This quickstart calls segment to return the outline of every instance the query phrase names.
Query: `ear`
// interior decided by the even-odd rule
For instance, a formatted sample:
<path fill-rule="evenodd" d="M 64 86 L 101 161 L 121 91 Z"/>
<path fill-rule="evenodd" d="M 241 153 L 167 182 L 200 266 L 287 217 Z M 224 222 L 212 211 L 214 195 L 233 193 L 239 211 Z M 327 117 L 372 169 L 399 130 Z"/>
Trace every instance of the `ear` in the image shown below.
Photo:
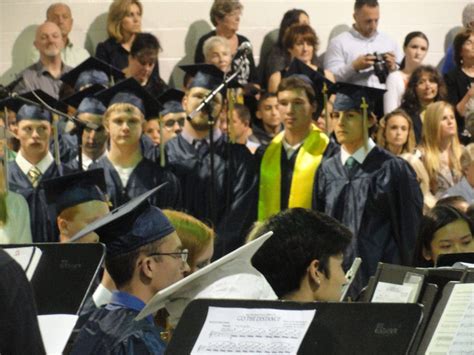
<path fill-rule="evenodd" d="M 58 216 L 57 219 L 57 223 L 60 234 L 63 235 L 68 236 L 69 231 L 68 228 L 68 224 L 66 220 Z"/>
<path fill-rule="evenodd" d="M 315 259 L 313 260 L 312 260 L 307 269 L 308 279 L 309 277 L 310 283 L 310 284 L 315 285 L 315 288 L 318 289 L 321 283 L 321 274 L 319 270 L 318 271 L 319 265 L 320 265 L 319 260 Z"/>
<path fill-rule="evenodd" d="M 375 114 L 374 113 L 370 113 L 367 118 L 368 120 L 368 127 L 370 128 L 374 126 L 376 123 L 377 125 L 377 118 Z"/>
<path fill-rule="evenodd" d="M 429 249 L 428 251 L 424 246 L 422 249 L 422 254 L 425 259 L 425 260 L 430 261 L 434 260 L 433 259 L 432 257 L 432 253 Z"/>
<path fill-rule="evenodd" d="M 260 120 L 262 120 L 262 116 L 260 111 L 258 109 L 255 113 L 257 118 Z"/>
<path fill-rule="evenodd" d="M 182 104 L 183 108 L 187 113 L 188 96 L 188 93 L 187 93 L 183 96 L 182 100 Z"/>
<path fill-rule="evenodd" d="M 140 273 L 142 274 L 149 279 L 151 279 L 153 276 L 153 271 L 154 263 L 151 262 L 151 257 L 147 257 L 142 259 L 137 260 L 137 265 L 140 269 Z"/>

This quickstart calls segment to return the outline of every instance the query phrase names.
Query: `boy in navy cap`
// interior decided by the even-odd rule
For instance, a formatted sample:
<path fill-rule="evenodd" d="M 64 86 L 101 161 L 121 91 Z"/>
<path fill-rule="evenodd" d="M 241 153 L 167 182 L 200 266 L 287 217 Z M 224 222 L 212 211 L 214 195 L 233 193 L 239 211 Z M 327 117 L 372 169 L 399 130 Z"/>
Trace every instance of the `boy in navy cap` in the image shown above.
<path fill-rule="evenodd" d="M 218 127 L 218 119 L 223 107 L 223 96 L 219 93 L 213 98 L 211 108 L 206 108 L 185 122 L 182 133 L 168 142 L 165 147 L 169 164 L 173 167 L 180 180 L 183 191 L 183 205 L 187 212 L 199 219 L 214 224 L 217 235 L 214 259 L 226 254 L 240 246 L 244 243 L 245 234 L 255 218 L 256 170 L 252 155 L 245 146 L 230 144 Z M 189 82 L 182 101 L 183 107 L 188 115 L 196 109 L 210 91 L 216 88 L 222 81 L 223 73 L 213 65 L 204 64 L 187 66 L 183 68 L 187 73 L 193 77 Z M 213 128 L 214 148 L 214 162 L 215 180 L 212 186 L 210 180 L 211 176 L 209 142 L 209 117 L 210 113 L 215 121 Z M 211 186 L 214 187 L 214 201 L 211 201 Z"/>
<path fill-rule="evenodd" d="M 362 264 L 353 293 L 365 286 L 370 276 L 374 275 L 378 262 L 397 264 L 410 265 L 419 223 L 422 216 L 423 198 L 414 172 L 407 162 L 378 147 L 368 136 L 369 124 L 369 116 L 376 118 L 372 114 L 375 102 L 382 99 L 383 90 L 342 83 L 338 83 L 336 89 L 337 95 L 334 107 L 334 115 L 338 116 L 335 132 L 336 137 L 341 146 L 341 151 L 322 163 L 317 173 L 316 184 L 313 194 L 313 207 L 337 219 L 351 230 L 354 236 L 350 246 L 345 253 L 345 269 L 350 266 L 356 256 L 362 257 Z"/>
<path fill-rule="evenodd" d="M 160 338 L 160 332 L 151 315 L 139 321 L 133 320 L 155 293 L 180 280 L 189 269 L 187 258 L 187 250 L 183 250 L 179 238 L 171 224 L 160 210 L 146 202 L 137 205 L 136 201 L 131 201 L 122 207 L 118 213 L 108 215 L 80 233 L 74 238 L 89 234 L 93 230 L 107 246 L 105 265 L 118 289 L 113 295 L 110 303 L 103 308 L 96 310 L 84 325 L 75 342 L 71 354 L 80 354 L 130 353 L 137 354 L 147 353 L 164 354 L 165 344 Z"/>
<path fill-rule="evenodd" d="M 8 166 L 8 178 L 11 190 L 20 194 L 25 198 L 29 206 L 30 214 L 32 238 L 33 242 L 53 242 L 57 241 L 57 236 L 55 232 L 54 220 L 49 215 L 43 189 L 39 185 L 41 181 L 62 175 L 62 166 L 57 166 L 54 162 L 53 156 L 49 151 L 49 144 L 52 130 L 51 125 L 52 116 L 50 112 L 33 105 L 22 105 L 17 112 L 17 119 L 18 127 L 17 136 L 20 142 L 20 149 L 14 161 L 10 162 Z"/>
<path fill-rule="evenodd" d="M 143 130 L 143 123 L 145 119 L 156 116 L 159 104 L 132 78 L 121 82 L 110 88 L 99 93 L 96 97 L 109 107 L 104 115 L 104 125 L 110 137 L 110 146 L 106 155 L 91 167 L 104 169 L 107 186 L 107 192 L 114 208 L 117 207 L 164 182 L 168 182 L 168 186 L 157 193 L 152 199 L 152 204 L 161 208 L 179 209 L 181 205 L 181 190 L 179 181 L 173 173 L 159 166 L 152 161 L 144 157 L 140 145 L 140 140 Z"/>

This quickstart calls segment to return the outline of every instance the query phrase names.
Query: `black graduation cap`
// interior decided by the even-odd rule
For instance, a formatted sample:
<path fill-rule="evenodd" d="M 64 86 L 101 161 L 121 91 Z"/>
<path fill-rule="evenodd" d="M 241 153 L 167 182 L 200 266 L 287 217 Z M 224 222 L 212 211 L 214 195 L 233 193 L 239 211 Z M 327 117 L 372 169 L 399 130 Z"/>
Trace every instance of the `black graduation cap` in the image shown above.
<path fill-rule="evenodd" d="M 83 100 L 87 97 L 92 97 L 97 93 L 103 90 L 104 90 L 104 86 L 99 84 L 94 84 L 82 90 L 77 92 L 70 96 L 62 100 L 64 103 L 77 109 Z"/>
<path fill-rule="evenodd" d="M 108 88 L 111 77 L 117 80 L 124 78 L 124 74 L 120 70 L 97 58 L 93 57 L 90 57 L 84 61 L 73 69 L 61 76 L 61 80 L 73 87 L 77 91 L 79 91 L 81 87 L 98 84 Z"/>
<path fill-rule="evenodd" d="M 159 96 L 157 100 L 162 104 L 162 108 L 160 114 L 164 116 L 169 113 L 176 113 L 185 112 L 185 111 L 182 105 L 182 99 L 185 94 L 183 91 L 171 88 Z"/>
<path fill-rule="evenodd" d="M 375 105 L 377 101 L 383 100 L 383 96 L 386 90 L 382 89 L 363 86 L 348 83 L 338 82 L 331 89 L 332 92 L 337 94 L 334 106 L 334 111 L 344 111 L 355 110 L 360 111 L 364 109 L 362 105 L 365 100 L 367 112 L 374 112 Z"/>
<path fill-rule="evenodd" d="M 75 206 L 88 201 L 107 201 L 106 194 L 106 184 L 103 169 L 95 169 L 86 171 L 62 176 L 57 178 L 46 180 L 41 183 L 45 191 L 46 200 L 49 205 L 55 205 L 57 214 L 60 214 L 64 209 Z"/>
<path fill-rule="evenodd" d="M 118 83 L 112 87 L 99 92 L 94 96 L 108 107 L 116 103 L 128 103 L 138 108 L 144 115 L 146 119 L 157 117 L 161 107 L 158 101 L 153 98 L 134 78 L 128 78 Z"/>
<path fill-rule="evenodd" d="M 71 238 L 70 242 L 74 242 L 88 234 L 94 232 L 99 236 L 100 242 L 106 243 L 107 251 L 107 255 L 112 257 L 122 255 L 138 249 L 142 246 L 164 238 L 175 230 L 173 226 L 160 209 L 150 204 L 147 199 L 167 184 L 165 183 L 135 198 L 106 215 L 90 224 Z"/>
<path fill-rule="evenodd" d="M 324 107 L 324 91 L 325 89 L 328 97 L 331 90 L 335 84 L 320 73 L 296 58 L 292 60 L 288 69 L 284 74 L 285 79 L 287 77 L 294 76 L 298 77 L 310 84 L 314 90 L 316 95 L 317 107 L 316 115 L 318 118 Z"/>
<path fill-rule="evenodd" d="M 221 84 L 224 77 L 224 73 L 214 65 L 201 63 L 199 64 L 183 65 L 179 66 L 187 75 L 192 77 L 191 81 L 187 86 L 187 90 L 195 87 L 200 87 L 212 90 Z"/>

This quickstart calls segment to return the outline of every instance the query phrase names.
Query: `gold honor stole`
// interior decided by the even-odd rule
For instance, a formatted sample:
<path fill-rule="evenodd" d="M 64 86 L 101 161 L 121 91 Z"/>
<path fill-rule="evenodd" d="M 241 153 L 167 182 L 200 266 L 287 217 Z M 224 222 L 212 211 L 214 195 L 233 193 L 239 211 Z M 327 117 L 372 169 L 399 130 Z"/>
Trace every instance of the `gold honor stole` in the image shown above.
<path fill-rule="evenodd" d="M 311 208 L 312 194 L 315 174 L 329 141 L 328 137 L 324 134 L 314 125 L 312 125 L 311 132 L 305 140 L 297 155 L 293 172 L 290 191 L 288 208 L 297 207 Z M 284 136 L 284 132 L 280 132 L 271 142 L 267 148 L 262 159 L 260 173 L 258 211 L 258 220 L 261 221 L 277 213 L 281 210 L 280 204 L 281 196 L 281 168 L 280 164 L 282 147 L 282 141 Z"/>

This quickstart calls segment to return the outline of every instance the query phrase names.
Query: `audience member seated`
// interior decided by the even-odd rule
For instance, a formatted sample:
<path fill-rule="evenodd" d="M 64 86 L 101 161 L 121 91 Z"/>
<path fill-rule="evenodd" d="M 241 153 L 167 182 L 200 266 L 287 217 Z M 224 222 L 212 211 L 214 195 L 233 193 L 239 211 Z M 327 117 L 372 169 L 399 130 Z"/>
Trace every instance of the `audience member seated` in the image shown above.
<path fill-rule="evenodd" d="M 203 50 L 204 42 L 209 38 L 217 35 L 225 38 L 229 41 L 232 57 L 236 54 L 239 46 L 245 42 L 250 42 L 249 39 L 237 33 L 239 27 L 241 14 L 244 6 L 238 0 L 215 0 L 210 11 L 210 18 L 212 23 L 215 27 L 215 30 L 211 31 L 200 38 L 196 47 L 194 59 L 195 63 L 204 63 L 205 59 Z M 236 59 L 232 64 L 233 71 L 242 64 L 244 69 L 238 76 L 238 83 L 243 86 L 252 83 L 258 83 L 258 76 L 253 56 L 251 53 L 243 59 Z"/>
<path fill-rule="evenodd" d="M 158 62 L 158 54 L 161 49 L 158 39 L 153 35 L 149 33 L 137 33 L 130 49 L 130 53 L 128 59 L 128 66 L 122 70 L 124 71 L 126 77 L 133 77 L 138 82 L 155 98 L 161 95 L 166 91 L 168 87 L 161 78 L 158 77 L 155 68 Z"/>
<path fill-rule="evenodd" d="M 82 47 L 73 44 L 69 37 L 73 24 L 73 19 L 70 7 L 67 4 L 58 2 L 49 6 L 46 13 L 46 21 L 52 22 L 58 25 L 61 31 L 64 44 L 64 47 L 61 52 L 62 61 L 67 65 L 71 67 L 75 67 L 88 58 L 90 55 L 88 51 Z M 30 63 L 36 63 L 39 59 L 39 54 L 37 50 L 32 50 Z"/>
<path fill-rule="evenodd" d="M 106 245 L 105 265 L 119 291 L 113 293 L 110 303 L 104 307 L 97 309 L 83 326 L 73 346 L 71 354 L 139 354 L 163 354 L 166 346 L 160 336 L 160 329 L 155 323 L 151 315 L 139 321 L 134 321 L 137 315 L 157 292 L 182 279 L 189 268 L 187 262 L 187 250 L 182 248 L 182 244 L 172 225 L 159 209 L 145 202 L 132 209 L 127 206 L 126 212 L 104 217 L 94 231 Z"/>
<path fill-rule="evenodd" d="M 289 27 L 285 33 L 283 41 L 283 45 L 290 56 L 290 63 L 294 58 L 298 59 L 333 82 L 335 81 L 334 77 L 331 72 L 323 69 L 312 63 L 318 49 L 319 44 L 319 40 L 314 30 L 308 25 L 294 25 Z M 273 73 L 270 77 L 268 84 L 268 92 L 276 92 L 279 84 L 283 76 L 283 71 L 279 71 Z"/>
<path fill-rule="evenodd" d="M 228 73 L 231 69 L 232 58 L 231 51 L 230 43 L 225 37 L 217 36 L 212 36 L 205 41 L 203 47 L 204 58 L 204 62 L 208 64 L 212 64 L 219 68 L 223 73 Z"/>
<path fill-rule="evenodd" d="M 402 57 L 399 47 L 396 42 L 389 37 L 384 33 L 377 30 L 380 16 L 379 11 L 379 5 L 377 0 L 355 0 L 354 9 L 354 18 L 355 22 L 350 30 L 339 35 L 330 41 L 324 59 L 324 68 L 331 71 L 334 75 L 337 81 L 352 83 L 370 87 L 385 88 L 385 83 L 380 80 L 375 73 L 374 69 L 374 65 L 376 58 L 375 53 L 382 55 L 387 67 L 390 72 L 394 71 L 398 68 L 396 63 L 401 61 Z"/>
<path fill-rule="evenodd" d="M 280 212 L 267 220 L 257 228 L 256 235 L 261 235 L 272 230 L 273 235 L 262 245 L 252 258 L 252 265 L 264 275 L 278 297 L 281 299 L 299 302 L 330 301 L 340 301 L 342 288 L 347 281 L 342 266 L 345 251 L 350 243 L 352 235 L 350 231 L 335 219 L 318 212 L 300 208 L 295 208 Z"/>
<path fill-rule="evenodd" d="M 454 57 L 454 47 L 452 42 L 447 49 L 442 68 L 441 72 L 444 76 L 456 67 Z M 470 29 L 474 28 L 474 3 L 468 3 L 464 8 L 462 14 L 462 24 L 465 29 Z"/>
<path fill-rule="evenodd" d="M 431 267 L 436 266 L 437 259 L 442 254 L 469 252 L 474 252 L 473 226 L 471 221 L 465 214 L 450 206 L 443 205 L 435 207 L 423 217 L 421 224 L 416 246 L 413 264 L 419 267 Z"/>
<path fill-rule="evenodd" d="M 303 25 L 302 24 L 310 25 L 309 15 L 303 9 L 291 9 L 286 12 L 283 17 L 278 30 L 278 36 L 272 45 L 267 55 L 262 52 L 261 54 L 259 67 L 262 84 L 267 85 L 270 77 L 273 73 L 281 71 L 288 67 L 291 62 L 290 56 L 288 52 L 284 47 L 283 42 L 284 35 L 289 27 L 295 24 Z M 264 46 L 267 39 L 270 39 L 271 31 L 264 39 Z M 316 58 L 313 58 L 313 63 L 316 63 Z"/>
<path fill-rule="evenodd" d="M 412 120 L 405 111 L 398 109 L 387 114 L 379 121 L 379 125 L 377 133 L 377 144 L 381 147 L 389 151 L 395 155 L 400 155 L 404 153 L 414 153 L 416 144 Z"/>
<path fill-rule="evenodd" d="M 447 190 L 443 196 L 461 196 L 467 201 L 468 205 L 474 204 L 474 143 L 470 143 L 464 150 L 461 156 L 460 161 L 463 176 L 460 182 Z"/>
<path fill-rule="evenodd" d="M 236 103 L 233 108 L 232 117 L 231 130 L 230 134 L 231 139 L 236 143 L 245 145 L 249 150 L 253 155 L 259 146 L 259 144 L 249 140 L 252 130 L 250 126 L 251 119 L 251 115 L 249 109 L 245 105 Z"/>
<path fill-rule="evenodd" d="M 186 275 L 197 271 L 210 264 L 214 251 L 214 247 L 215 233 L 212 228 L 190 215 L 183 212 L 171 210 L 164 210 L 163 212 L 175 229 L 180 239 L 184 249 L 188 249 L 188 258 L 187 262 L 189 266 L 189 271 Z"/>
<path fill-rule="evenodd" d="M 446 88 L 442 78 L 434 67 L 430 66 L 420 66 L 415 70 L 411 76 L 404 94 L 402 98 L 401 108 L 411 117 L 414 129 L 416 142 L 417 145 L 421 143 L 423 122 L 425 122 L 424 118 L 426 108 L 430 103 L 445 99 L 446 95 Z"/>
<path fill-rule="evenodd" d="M 403 50 L 405 55 L 400 65 L 400 69 L 389 74 L 387 78 L 386 85 L 387 92 L 384 95 L 384 113 L 386 114 L 398 108 L 401 104 L 402 97 L 404 93 L 411 75 L 422 63 L 427 53 L 429 46 L 429 40 L 423 32 L 416 31 L 414 32 L 410 32 L 405 38 L 403 46 Z"/>
<path fill-rule="evenodd" d="M 61 51 L 64 47 L 64 44 L 60 28 L 54 22 L 45 22 L 37 27 L 34 44 L 40 53 L 40 57 L 38 61 L 24 70 L 18 75 L 23 78 L 14 88 L 15 92 L 23 93 L 38 89 L 42 90 L 54 98 L 58 99 L 62 82 L 59 78 L 65 73 L 72 69 L 72 68 L 64 64 L 61 58 Z"/>
<path fill-rule="evenodd" d="M 249 140 L 262 145 L 268 145 L 273 138 L 284 129 L 282 124 L 278 104 L 278 100 L 276 94 L 265 92 L 267 93 L 262 94 L 258 103 L 256 114 L 257 121 L 253 122 L 252 129 L 252 134 L 249 138 Z"/>
<path fill-rule="evenodd" d="M 97 98 L 109 106 L 104 115 L 104 125 L 109 135 L 110 145 L 106 155 L 90 168 L 104 168 L 107 185 L 107 192 L 114 208 L 120 206 L 126 202 L 163 183 L 168 182 L 166 187 L 149 199 L 153 205 L 163 208 L 172 208 L 177 209 L 181 207 L 181 190 L 179 182 L 174 174 L 144 157 L 140 145 L 140 140 L 143 130 L 143 123 L 146 118 L 156 116 L 155 101 L 134 79 L 130 78 L 117 84 L 113 87 L 101 92 Z"/>
<path fill-rule="evenodd" d="M 446 190 L 458 183 L 462 176 L 461 171 L 460 159 L 462 151 L 462 146 L 460 145 L 457 133 L 457 127 L 453 107 L 448 103 L 444 101 L 440 101 L 432 103 L 426 108 L 425 121 L 423 125 L 423 142 L 421 146 L 422 158 L 425 167 L 430 179 L 430 191 L 438 198 L 444 195 Z"/>
<path fill-rule="evenodd" d="M 466 110 L 468 106 L 474 106 L 474 85 L 471 84 L 474 82 L 474 29 L 466 29 L 456 35 L 454 42 L 454 58 L 456 67 L 447 73 L 444 77 L 447 89 L 447 100 L 455 107 L 456 119 L 458 126 L 458 130 L 461 138 L 464 142 L 463 136 L 465 125 Z"/>

